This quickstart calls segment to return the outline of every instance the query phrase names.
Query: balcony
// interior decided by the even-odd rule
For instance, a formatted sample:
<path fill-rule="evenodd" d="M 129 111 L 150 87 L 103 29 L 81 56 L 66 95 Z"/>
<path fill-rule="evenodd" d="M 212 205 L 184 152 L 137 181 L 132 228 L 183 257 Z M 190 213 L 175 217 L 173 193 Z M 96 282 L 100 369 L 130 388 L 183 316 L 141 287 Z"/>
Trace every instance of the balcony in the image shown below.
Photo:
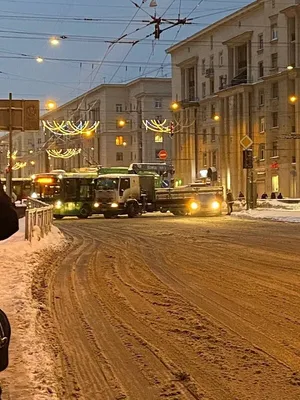
<path fill-rule="evenodd" d="M 244 69 L 244 70 L 234 77 L 231 81 L 231 86 L 236 86 L 236 85 L 248 83 L 247 74 L 247 69 Z"/>
<path fill-rule="evenodd" d="M 209 78 L 213 78 L 214 76 L 214 68 L 212 67 L 207 69 L 206 69 L 205 73 L 205 77 Z"/>
<path fill-rule="evenodd" d="M 180 101 L 180 104 L 182 108 L 192 107 L 196 105 L 199 105 L 200 99 L 197 97 L 189 97 L 188 99 L 184 99 Z"/>

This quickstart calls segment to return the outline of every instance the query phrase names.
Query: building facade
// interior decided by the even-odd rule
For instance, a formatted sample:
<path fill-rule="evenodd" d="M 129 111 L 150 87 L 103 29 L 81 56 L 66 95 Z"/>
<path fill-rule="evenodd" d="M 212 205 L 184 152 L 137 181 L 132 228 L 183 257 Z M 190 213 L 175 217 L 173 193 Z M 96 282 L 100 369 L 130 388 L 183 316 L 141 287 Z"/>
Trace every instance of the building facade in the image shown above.
<path fill-rule="evenodd" d="M 253 169 L 253 178 L 256 183 L 258 195 L 263 193 L 280 192 L 285 196 L 300 196 L 300 140 L 299 98 L 300 82 L 300 4 L 298 0 L 283 2 L 276 0 L 258 0 L 168 49 L 172 59 L 172 87 L 173 101 L 177 101 L 180 107 L 174 118 L 182 129 L 174 137 L 173 159 L 177 173 L 186 183 L 199 177 L 199 170 L 216 167 L 219 181 L 225 188 L 232 188 L 234 195 L 246 190 L 246 172 L 243 168 L 243 148 L 240 141 L 246 134 L 252 139 Z"/>
<path fill-rule="evenodd" d="M 53 143 L 53 136 L 46 130 L 48 147 L 61 149 L 72 148 L 81 148 L 81 153 L 67 160 L 52 158 L 48 159 L 47 170 L 60 169 L 70 171 L 75 168 L 88 167 L 94 165 L 101 165 L 106 167 L 117 166 L 127 166 L 135 162 L 159 162 L 158 154 L 160 150 L 165 149 L 171 159 L 171 139 L 168 134 L 159 134 L 145 129 L 143 120 L 170 120 L 170 105 L 172 97 L 171 79 L 165 78 L 140 78 L 126 84 L 103 84 L 54 110 L 42 116 L 42 120 L 59 122 L 71 120 L 75 122 L 82 121 L 88 121 L 92 124 L 100 120 L 100 124 L 95 133 L 90 136 L 82 135 L 66 138 L 56 139 Z"/>

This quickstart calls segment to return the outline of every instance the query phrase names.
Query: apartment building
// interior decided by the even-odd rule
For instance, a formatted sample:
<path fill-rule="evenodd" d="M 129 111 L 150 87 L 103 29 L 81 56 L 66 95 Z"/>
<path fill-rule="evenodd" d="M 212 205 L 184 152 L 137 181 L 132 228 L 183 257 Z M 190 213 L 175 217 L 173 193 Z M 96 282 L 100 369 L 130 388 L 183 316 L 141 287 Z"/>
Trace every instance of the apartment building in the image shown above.
<path fill-rule="evenodd" d="M 92 124 L 100 120 L 100 125 L 92 136 L 80 135 L 66 138 L 62 137 L 53 143 L 53 136 L 46 130 L 48 146 L 52 148 L 81 148 L 81 153 L 67 160 L 50 158 L 46 170 L 59 169 L 70 170 L 74 168 L 87 167 L 92 165 L 115 166 L 128 166 L 134 162 L 159 162 L 158 154 L 160 150 L 165 149 L 171 159 L 171 139 L 168 134 L 158 134 L 144 128 L 143 120 L 170 120 L 170 106 L 172 97 L 171 90 L 171 78 L 140 78 L 126 84 L 102 84 L 77 98 L 42 116 L 42 120 L 59 122 L 71 120 L 76 123 L 80 121 L 88 121 Z"/>
<path fill-rule="evenodd" d="M 253 176 L 259 195 L 264 192 L 281 192 L 285 196 L 300 196 L 300 140 L 300 121 L 299 117 L 300 97 L 300 1 L 257 0 L 168 49 L 172 59 L 172 96 L 180 105 L 179 110 L 173 117 L 180 122 L 181 130 L 174 138 L 173 157 L 177 173 L 186 183 L 200 176 L 198 171 L 211 167 L 217 168 L 219 182 L 226 188 L 231 188 L 235 194 L 246 189 L 246 172 L 243 168 L 241 140 L 246 134 L 253 140 Z"/>

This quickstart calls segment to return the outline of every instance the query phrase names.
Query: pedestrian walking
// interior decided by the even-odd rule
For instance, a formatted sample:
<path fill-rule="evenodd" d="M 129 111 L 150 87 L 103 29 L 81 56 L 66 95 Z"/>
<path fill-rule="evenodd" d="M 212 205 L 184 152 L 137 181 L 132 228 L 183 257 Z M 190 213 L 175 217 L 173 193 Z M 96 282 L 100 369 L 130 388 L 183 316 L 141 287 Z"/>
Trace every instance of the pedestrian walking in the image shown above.
<path fill-rule="evenodd" d="M 9 196 L 5 192 L 2 184 L 0 182 L 0 240 L 5 240 L 11 236 L 19 230 L 19 225 L 18 216 L 16 211 Z"/>
<path fill-rule="evenodd" d="M 226 197 L 226 201 L 228 210 L 228 214 L 226 215 L 230 215 L 232 213 L 233 209 L 234 200 L 233 195 L 230 189 L 228 189 L 227 192 Z"/>

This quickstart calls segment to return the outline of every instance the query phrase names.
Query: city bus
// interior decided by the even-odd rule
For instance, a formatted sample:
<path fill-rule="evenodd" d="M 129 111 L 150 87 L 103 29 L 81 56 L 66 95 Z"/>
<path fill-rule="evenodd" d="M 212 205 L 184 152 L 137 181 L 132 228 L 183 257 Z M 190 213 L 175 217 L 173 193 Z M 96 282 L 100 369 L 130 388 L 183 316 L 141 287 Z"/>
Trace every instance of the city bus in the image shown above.
<path fill-rule="evenodd" d="M 17 197 L 17 201 L 21 201 L 26 199 L 30 196 L 31 190 L 31 178 L 12 178 L 12 188 L 13 192 Z M 6 189 L 6 178 L 1 178 L 1 183 L 3 184 L 5 191 Z"/>
<path fill-rule="evenodd" d="M 54 219 L 61 219 L 66 216 L 75 216 L 82 219 L 87 218 L 93 214 L 97 213 L 97 209 L 93 206 L 94 201 L 94 179 L 99 175 L 95 172 L 87 173 L 68 173 L 64 171 L 54 171 L 56 172 L 36 174 L 32 178 L 32 182 L 31 197 L 53 205 Z"/>
<path fill-rule="evenodd" d="M 136 174 L 140 175 L 147 174 L 155 174 L 157 178 L 156 179 L 156 187 L 168 187 L 170 186 L 175 173 L 174 166 L 168 163 L 132 163 L 128 169 L 128 174 Z"/>

